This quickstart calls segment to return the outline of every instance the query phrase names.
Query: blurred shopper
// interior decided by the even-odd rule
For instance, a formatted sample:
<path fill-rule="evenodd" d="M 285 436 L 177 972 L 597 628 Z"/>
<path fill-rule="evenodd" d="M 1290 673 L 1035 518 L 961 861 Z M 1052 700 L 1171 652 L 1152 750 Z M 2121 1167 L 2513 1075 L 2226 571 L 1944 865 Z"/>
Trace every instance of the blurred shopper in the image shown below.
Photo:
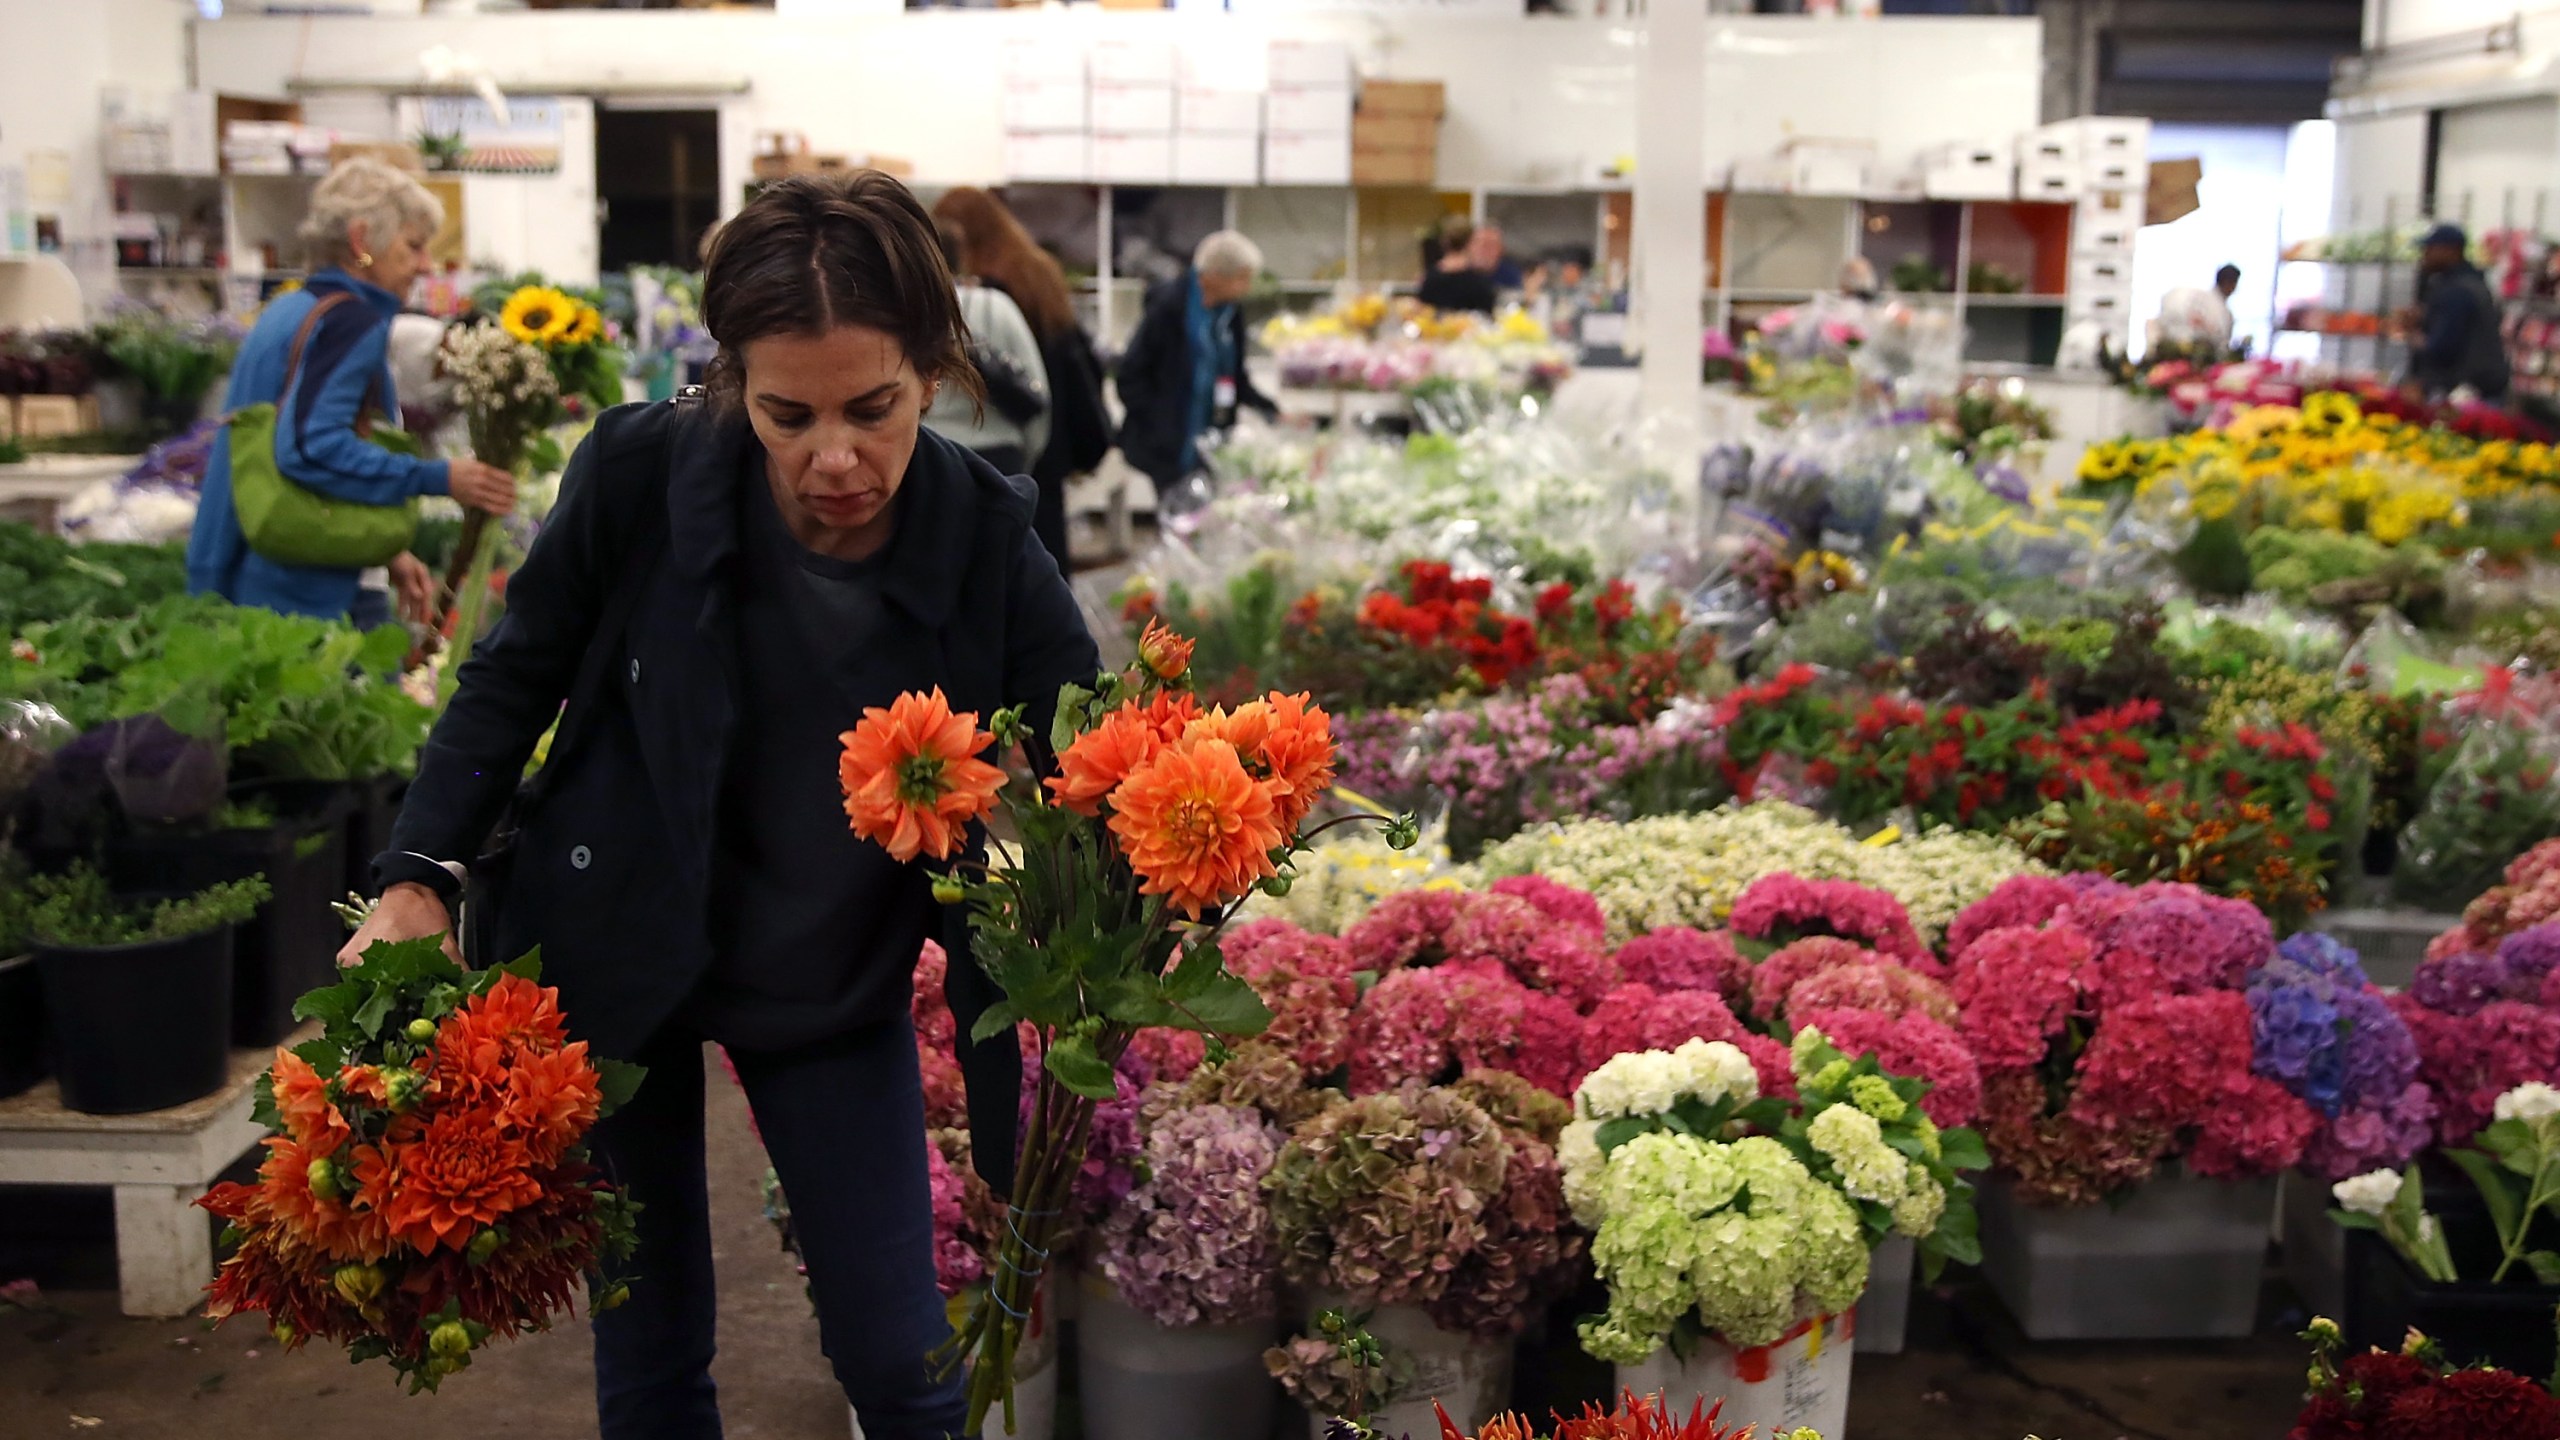
<path fill-rule="evenodd" d="M 401 416 L 388 356 L 389 334 L 445 215 L 440 202 L 406 173 L 376 159 L 358 158 L 339 164 L 315 189 L 300 230 L 313 272 L 304 287 L 268 303 L 237 354 L 224 404 L 227 412 L 262 403 L 276 406 L 273 462 L 284 479 L 324 496 L 378 506 L 445 494 L 493 514 L 506 515 L 517 500 L 514 476 L 475 459 L 428 460 L 384 450 L 365 437 L 373 421 L 396 426 Z M 424 565 L 406 553 L 377 570 L 287 564 L 255 553 L 242 529 L 232 497 L 232 431 L 226 426 L 211 453 L 186 560 L 189 591 L 284 613 L 353 620 L 364 627 L 389 622 L 394 586 L 406 613 L 423 620 L 434 584 Z"/>
<path fill-rule="evenodd" d="M 1492 314 L 1498 297 L 1494 279 L 1476 265 L 1476 228 L 1462 216 L 1452 216 L 1442 223 L 1439 234 L 1439 257 L 1422 279 L 1416 298 L 1437 311 Z M 1495 240 L 1498 254 L 1499 236 Z"/>
<path fill-rule="evenodd" d="M 2467 236 L 2461 227 L 2449 223 L 2437 225 L 2421 238 L 2419 300 L 2412 326 L 2409 378 L 2430 401 L 2443 401 L 2461 389 L 2488 403 L 2503 403 L 2509 391 L 2510 371 L 2501 330 L 2500 307 L 2481 270 L 2467 259 Z"/>
<path fill-rule="evenodd" d="M 961 249 L 960 270 L 1014 302 L 1040 351 L 1049 406 L 1046 439 L 1032 454 L 1028 472 L 1038 485 L 1037 531 L 1063 571 L 1070 571 L 1066 505 L 1067 482 L 1098 467 L 1114 444 L 1112 424 L 1103 399 L 1103 372 L 1091 338 L 1079 322 L 1063 270 L 998 199 L 981 189 L 962 187 L 946 192 L 933 207 L 935 219 L 956 231 Z"/>
<path fill-rule="evenodd" d="M 1020 309 L 1005 293 L 979 283 L 963 268 L 961 239 L 956 226 L 945 219 L 936 223 L 946 261 L 952 268 L 961 312 L 970 337 L 970 358 L 985 386 L 983 402 L 954 386 L 938 391 L 922 423 L 975 453 L 1006 475 L 1028 474 L 1030 461 L 1044 450 L 1050 428 L 1050 399 L 1042 353 Z"/>
<path fill-rule="evenodd" d="M 1486 222 L 1475 226 L 1467 244 L 1468 264 L 1489 278 L 1497 292 L 1517 292 L 1524 288 L 1526 281 L 1523 268 L 1508 255 L 1504 233 L 1497 224 Z"/>
<path fill-rule="evenodd" d="M 1152 291 L 1117 371 L 1124 415 L 1119 444 L 1124 456 L 1165 491 L 1199 468 L 1198 437 L 1232 424 L 1238 410 L 1246 407 L 1276 418 L 1276 406 L 1253 386 L 1245 367 L 1245 338 L 1241 304 L 1260 271 L 1263 257 L 1253 241 L 1234 231 L 1218 231 L 1199 242 L 1190 271 Z"/>
<path fill-rule="evenodd" d="M 2188 352 L 2228 350 L 2236 326 L 2228 302 L 2236 292 L 2242 274 L 2238 267 L 2226 264 L 2217 271 L 2212 288 L 2180 287 L 2165 293 L 2159 314 L 2148 326 L 2149 344 L 2154 351 L 2166 347 Z"/>

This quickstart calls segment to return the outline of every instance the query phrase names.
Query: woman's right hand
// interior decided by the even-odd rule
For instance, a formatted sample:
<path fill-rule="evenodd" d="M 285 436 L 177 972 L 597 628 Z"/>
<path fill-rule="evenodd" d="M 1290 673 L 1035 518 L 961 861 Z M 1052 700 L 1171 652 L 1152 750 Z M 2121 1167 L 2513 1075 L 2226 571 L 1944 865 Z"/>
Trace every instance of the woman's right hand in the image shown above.
<path fill-rule="evenodd" d="M 448 492 L 452 498 L 468 506 L 498 516 L 510 515 L 517 501 L 517 481 L 512 473 L 470 457 L 458 457 L 449 461 Z"/>
<path fill-rule="evenodd" d="M 368 917 L 337 955 L 340 968 L 352 967 L 362 959 L 364 952 L 377 942 L 400 942 L 441 935 L 446 954 L 457 963 L 464 963 L 453 930 L 451 914 L 443 899 L 434 891 L 413 881 L 390 885 Z"/>

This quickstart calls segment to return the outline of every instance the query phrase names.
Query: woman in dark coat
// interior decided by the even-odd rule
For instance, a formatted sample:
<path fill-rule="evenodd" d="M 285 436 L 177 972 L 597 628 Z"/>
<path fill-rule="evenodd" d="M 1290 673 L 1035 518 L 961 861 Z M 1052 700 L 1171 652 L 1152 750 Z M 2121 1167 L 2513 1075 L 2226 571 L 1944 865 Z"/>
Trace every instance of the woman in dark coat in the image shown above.
<path fill-rule="evenodd" d="M 721 346 L 707 398 L 609 411 L 572 460 L 559 506 L 509 588 L 507 614 L 466 665 L 377 870 L 384 901 L 349 947 L 449 932 L 459 872 L 499 821 L 539 735 L 561 719 L 538 803 L 522 814 L 488 960 L 539 947 L 572 1028 L 599 1052 L 650 1067 L 638 1097 L 597 1129 L 599 1158 L 643 1206 L 630 1301 L 594 1321 L 601 1435 L 709 1440 L 721 1433 L 710 1369 L 716 1304 L 704 1158 L 704 1041 L 723 1044 L 745 1086 L 771 1160 L 792 1200 L 828 1359 L 872 1440 L 945 1440 L 962 1432 L 959 1385 L 930 1378 L 926 1354 L 949 1333 L 936 1279 L 908 977 L 928 935 L 966 945 L 931 897 L 928 873 L 850 835 L 837 780 L 838 735 L 900 693 L 941 687 L 957 710 L 1029 704 L 1039 734 L 1061 683 L 1092 678 L 1098 656 L 1058 567 L 1033 534 L 1033 495 L 918 422 L 938 387 L 975 388 L 952 280 L 925 212 L 896 180 L 865 173 L 792 179 L 763 192 L 715 235 L 707 253 L 703 320 Z M 973 1121 L 1001 1185 L 1018 1080 L 1010 1044 L 969 1049 Z M 955 1009 L 982 1010 L 985 981 L 964 957 L 949 967 Z"/>
<path fill-rule="evenodd" d="M 934 217 L 960 236 L 962 271 L 1011 298 L 1024 316 L 1042 353 L 1050 405 L 1047 443 L 1029 469 L 1038 489 L 1037 531 L 1063 570 L 1070 570 L 1065 494 L 1068 480 L 1097 468 L 1114 444 L 1113 428 L 1102 396 L 1103 376 L 1091 339 L 1077 319 L 1063 270 L 1054 257 L 1041 249 L 1003 203 L 984 190 L 960 186 L 943 194 L 934 205 Z"/>

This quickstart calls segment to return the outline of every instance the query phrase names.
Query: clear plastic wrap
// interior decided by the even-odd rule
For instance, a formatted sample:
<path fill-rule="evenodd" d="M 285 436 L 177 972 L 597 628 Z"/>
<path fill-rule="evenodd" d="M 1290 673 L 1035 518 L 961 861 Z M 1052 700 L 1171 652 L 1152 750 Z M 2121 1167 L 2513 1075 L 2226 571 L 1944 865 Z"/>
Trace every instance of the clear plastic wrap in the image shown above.
<path fill-rule="evenodd" d="M 0 824 L 12 813 L 38 775 L 49 765 L 54 754 L 76 737 L 76 728 L 50 705 L 29 701 L 0 701 Z"/>

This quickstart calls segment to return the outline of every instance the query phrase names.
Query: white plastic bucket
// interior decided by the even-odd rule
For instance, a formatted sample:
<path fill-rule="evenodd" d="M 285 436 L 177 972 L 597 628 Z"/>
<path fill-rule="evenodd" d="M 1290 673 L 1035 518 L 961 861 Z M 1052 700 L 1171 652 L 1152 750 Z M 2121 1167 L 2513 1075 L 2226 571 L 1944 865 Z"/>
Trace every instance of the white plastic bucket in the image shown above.
<path fill-rule="evenodd" d="M 1906 1236 L 1894 1235 L 1873 1249 L 1869 1286 L 1855 1308 L 1855 1349 L 1860 1353 L 1896 1355 L 1904 1351 L 1917 1259 L 1916 1243 Z"/>
<path fill-rule="evenodd" d="M 1109 1284 L 1088 1275 L 1082 1285 L 1078 1356 L 1082 1416 L 1087 1440 L 1160 1440 L 1167 1436 L 1266 1436 L 1280 1392 L 1262 1360 L 1279 1330 L 1275 1319 L 1240 1324 L 1166 1327 L 1126 1304 Z"/>
<path fill-rule="evenodd" d="M 1802 1321 L 1772 1344 L 1739 1350 L 1718 1337 L 1708 1336 L 1685 1363 L 1667 1346 L 1639 1365 L 1617 1367 L 1618 1386 L 1639 1396 L 1661 1395 L 1674 1415 L 1685 1420 L 1694 1401 L 1713 1408 L 1720 1399 L 1719 1424 L 1732 1431 L 1751 1424 L 1755 1436 L 1783 1435 L 1795 1428 L 1810 1426 L 1826 1440 L 1845 1437 L 1856 1328 L 1854 1312 Z"/>
<path fill-rule="evenodd" d="M 1413 1368 L 1403 1394 L 1376 1414 L 1376 1428 L 1387 1435 L 1433 1436 L 1441 1432 L 1434 1408 L 1435 1399 L 1466 1433 L 1472 1433 L 1508 1405 L 1511 1383 L 1512 1346 L 1506 1341 L 1492 1341 L 1440 1329 L 1420 1306 L 1386 1306 L 1371 1312 L 1364 1327 L 1391 1356 L 1399 1357 Z M 1331 1308 L 1358 1313 L 1339 1297 L 1319 1297 L 1310 1303 L 1309 1314 Z M 1320 1440 L 1328 1417 L 1310 1415 L 1309 1435 Z"/>

